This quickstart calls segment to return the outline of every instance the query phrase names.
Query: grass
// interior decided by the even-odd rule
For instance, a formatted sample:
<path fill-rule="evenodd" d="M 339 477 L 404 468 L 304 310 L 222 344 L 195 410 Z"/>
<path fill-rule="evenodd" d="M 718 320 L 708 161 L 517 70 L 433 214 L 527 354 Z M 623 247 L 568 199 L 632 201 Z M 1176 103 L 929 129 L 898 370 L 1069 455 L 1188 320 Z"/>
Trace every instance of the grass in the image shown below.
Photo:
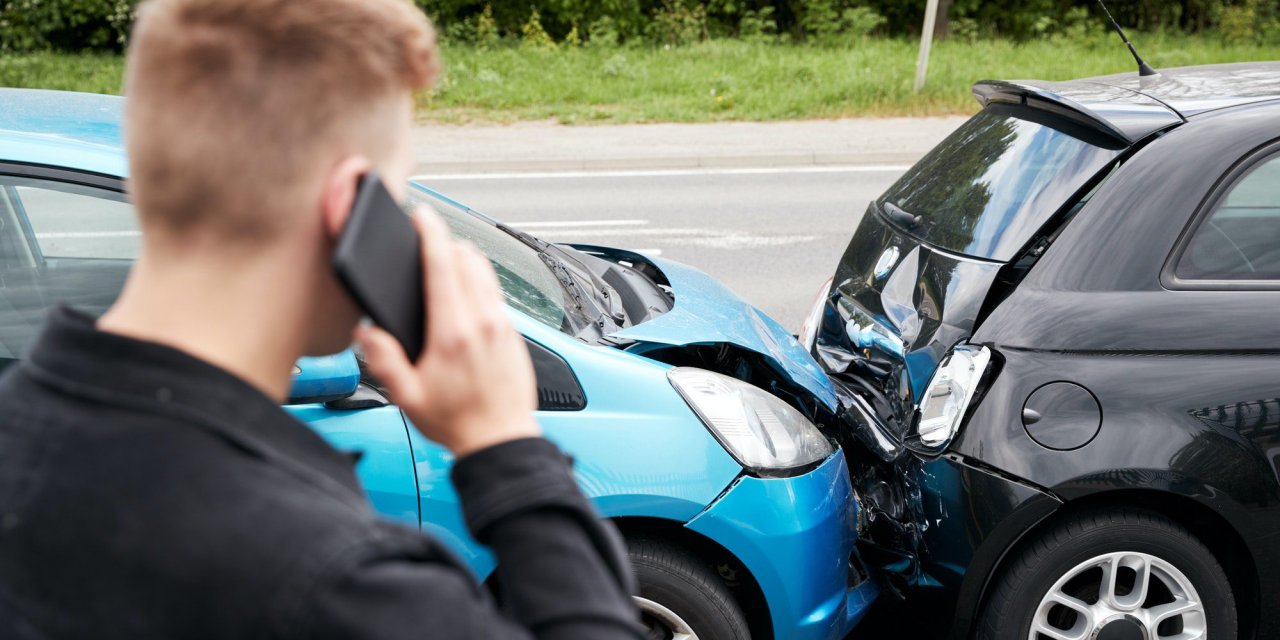
<path fill-rule="evenodd" d="M 937 42 L 931 61 L 928 85 L 920 95 L 911 91 L 917 45 L 915 41 L 871 38 L 841 47 L 814 47 L 719 40 L 685 47 L 563 48 L 550 50 L 511 46 L 489 49 L 452 45 L 444 47 L 446 76 L 434 93 L 420 97 L 420 116 L 429 121 L 494 123 L 549 119 L 570 124 L 633 122 L 687 122 L 829 118 L 859 116 L 914 116 L 971 113 L 976 107 L 968 88 L 982 78 L 1033 78 L 1055 80 L 1134 70 L 1133 62 L 1117 39 L 1092 37 L 1083 42 L 1048 40 L 1019 43 L 1001 40 Z M 112 56 L 40 54 L 0 57 L 0 85 L 118 92 L 121 84 L 122 59 Z M 1280 42 L 1263 45 L 1228 45 L 1216 37 L 1137 33 L 1135 42 L 1149 62 L 1158 68 L 1209 63 L 1280 59 Z"/>
<path fill-rule="evenodd" d="M 34 54 L 26 55 L 0 54 L 0 87 L 36 88 L 83 91 L 97 93 L 119 94 L 122 88 L 123 60 L 119 56 L 96 54 L 71 55 L 67 54 Z"/>

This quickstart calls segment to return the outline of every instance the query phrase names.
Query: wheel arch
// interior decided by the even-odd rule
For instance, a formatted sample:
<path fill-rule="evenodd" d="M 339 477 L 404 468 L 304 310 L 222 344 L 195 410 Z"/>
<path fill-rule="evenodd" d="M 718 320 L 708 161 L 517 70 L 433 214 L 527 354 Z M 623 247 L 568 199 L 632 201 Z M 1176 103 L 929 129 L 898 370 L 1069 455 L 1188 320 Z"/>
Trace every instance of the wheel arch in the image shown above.
<path fill-rule="evenodd" d="M 753 640 L 773 640 L 772 616 L 760 585 L 748 567 L 731 552 L 712 539 L 685 527 L 680 522 L 658 518 L 633 516 L 610 518 L 624 538 L 645 537 L 669 543 L 687 550 L 701 558 L 709 559 L 723 579 L 724 575 L 717 566 L 728 562 L 732 571 L 736 571 L 737 585 L 725 580 L 746 618 Z"/>
<path fill-rule="evenodd" d="M 1156 489 L 1117 489 L 1083 496 L 1065 503 L 1051 514 L 1035 523 L 1002 555 L 986 577 L 968 629 L 964 631 L 963 637 L 969 637 L 978 617 L 976 613 L 984 608 L 996 582 L 1007 570 L 1009 562 L 1047 530 L 1063 520 L 1083 511 L 1101 508 L 1118 508 L 1141 509 L 1158 513 L 1183 527 L 1208 547 L 1224 570 L 1231 584 L 1238 612 L 1239 639 L 1255 638 L 1261 613 L 1259 580 L 1255 563 L 1243 538 L 1229 520 L 1204 504 L 1184 495 Z"/>

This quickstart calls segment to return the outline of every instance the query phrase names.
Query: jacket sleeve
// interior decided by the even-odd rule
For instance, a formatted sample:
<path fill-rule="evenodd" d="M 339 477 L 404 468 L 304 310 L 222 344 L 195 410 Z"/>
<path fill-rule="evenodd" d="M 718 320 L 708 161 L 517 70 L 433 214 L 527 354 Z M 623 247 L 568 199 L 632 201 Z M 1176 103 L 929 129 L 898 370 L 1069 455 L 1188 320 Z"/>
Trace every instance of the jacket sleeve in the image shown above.
<path fill-rule="evenodd" d="M 475 538 L 492 548 L 498 559 L 497 584 L 503 603 L 501 611 L 452 553 L 413 532 L 423 546 L 414 551 L 402 544 L 380 543 L 365 547 L 338 577 L 318 587 L 309 603 L 305 636 L 316 638 L 363 638 L 376 639 L 441 638 L 572 640 L 638 640 L 644 636 L 631 597 L 636 588 L 620 537 L 611 525 L 600 519 L 575 484 L 568 459 L 552 444 L 544 439 L 526 439 L 501 444 L 458 460 L 452 478 L 462 501 L 464 516 Z"/>

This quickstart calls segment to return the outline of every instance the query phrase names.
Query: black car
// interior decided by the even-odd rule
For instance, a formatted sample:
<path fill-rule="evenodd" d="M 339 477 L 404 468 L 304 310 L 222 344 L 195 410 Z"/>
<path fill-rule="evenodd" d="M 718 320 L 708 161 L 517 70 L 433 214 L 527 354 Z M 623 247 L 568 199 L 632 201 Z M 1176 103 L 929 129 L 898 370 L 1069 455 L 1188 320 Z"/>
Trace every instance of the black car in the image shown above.
<path fill-rule="evenodd" d="M 878 566 L 909 605 L 955 637 L 991 639 L 1280 638 L 1280 488 L 1280 62 L 1177 68 L 1149 77 L 1127 74 L 1067 82 L 979 82 L 973 91 L 983 108 L 870 205 L 801 336 L 841 389 L 841 436 L 863 506 L 862 557 Z"/>

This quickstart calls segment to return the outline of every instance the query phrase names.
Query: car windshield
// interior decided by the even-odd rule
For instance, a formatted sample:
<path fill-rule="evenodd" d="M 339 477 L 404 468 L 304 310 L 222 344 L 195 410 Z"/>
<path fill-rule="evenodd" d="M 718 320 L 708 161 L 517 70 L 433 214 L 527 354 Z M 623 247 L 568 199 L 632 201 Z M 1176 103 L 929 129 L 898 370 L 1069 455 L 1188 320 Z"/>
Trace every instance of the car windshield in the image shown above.
<path fill-rule="evenodd" d="M 407 204 L 411 206 L 426 205 L 440 213 L 455 235 L 474 243 L 489 259 L 497 272 L 504 297 L 509 305 L 547 325 L 567 333 L 573 332 L 567 305 L 567 294 L 563 286 L 535 249 L 490 222 L 430 193 L 417 184 L 409 193 Z"/>
<path fill-rule="evenodd" d="M 931 244 L 950 251 L 984 259 L 1008 261 L 1064 203 L 1122 151 L 1096 145 L 1052 127 L 1015 116 L 1001 108 L 988 108 L 967 121 L 894 184 L 879 202 L 883 209 L 887 204 L 918 219 L 907 231 Z"/>

